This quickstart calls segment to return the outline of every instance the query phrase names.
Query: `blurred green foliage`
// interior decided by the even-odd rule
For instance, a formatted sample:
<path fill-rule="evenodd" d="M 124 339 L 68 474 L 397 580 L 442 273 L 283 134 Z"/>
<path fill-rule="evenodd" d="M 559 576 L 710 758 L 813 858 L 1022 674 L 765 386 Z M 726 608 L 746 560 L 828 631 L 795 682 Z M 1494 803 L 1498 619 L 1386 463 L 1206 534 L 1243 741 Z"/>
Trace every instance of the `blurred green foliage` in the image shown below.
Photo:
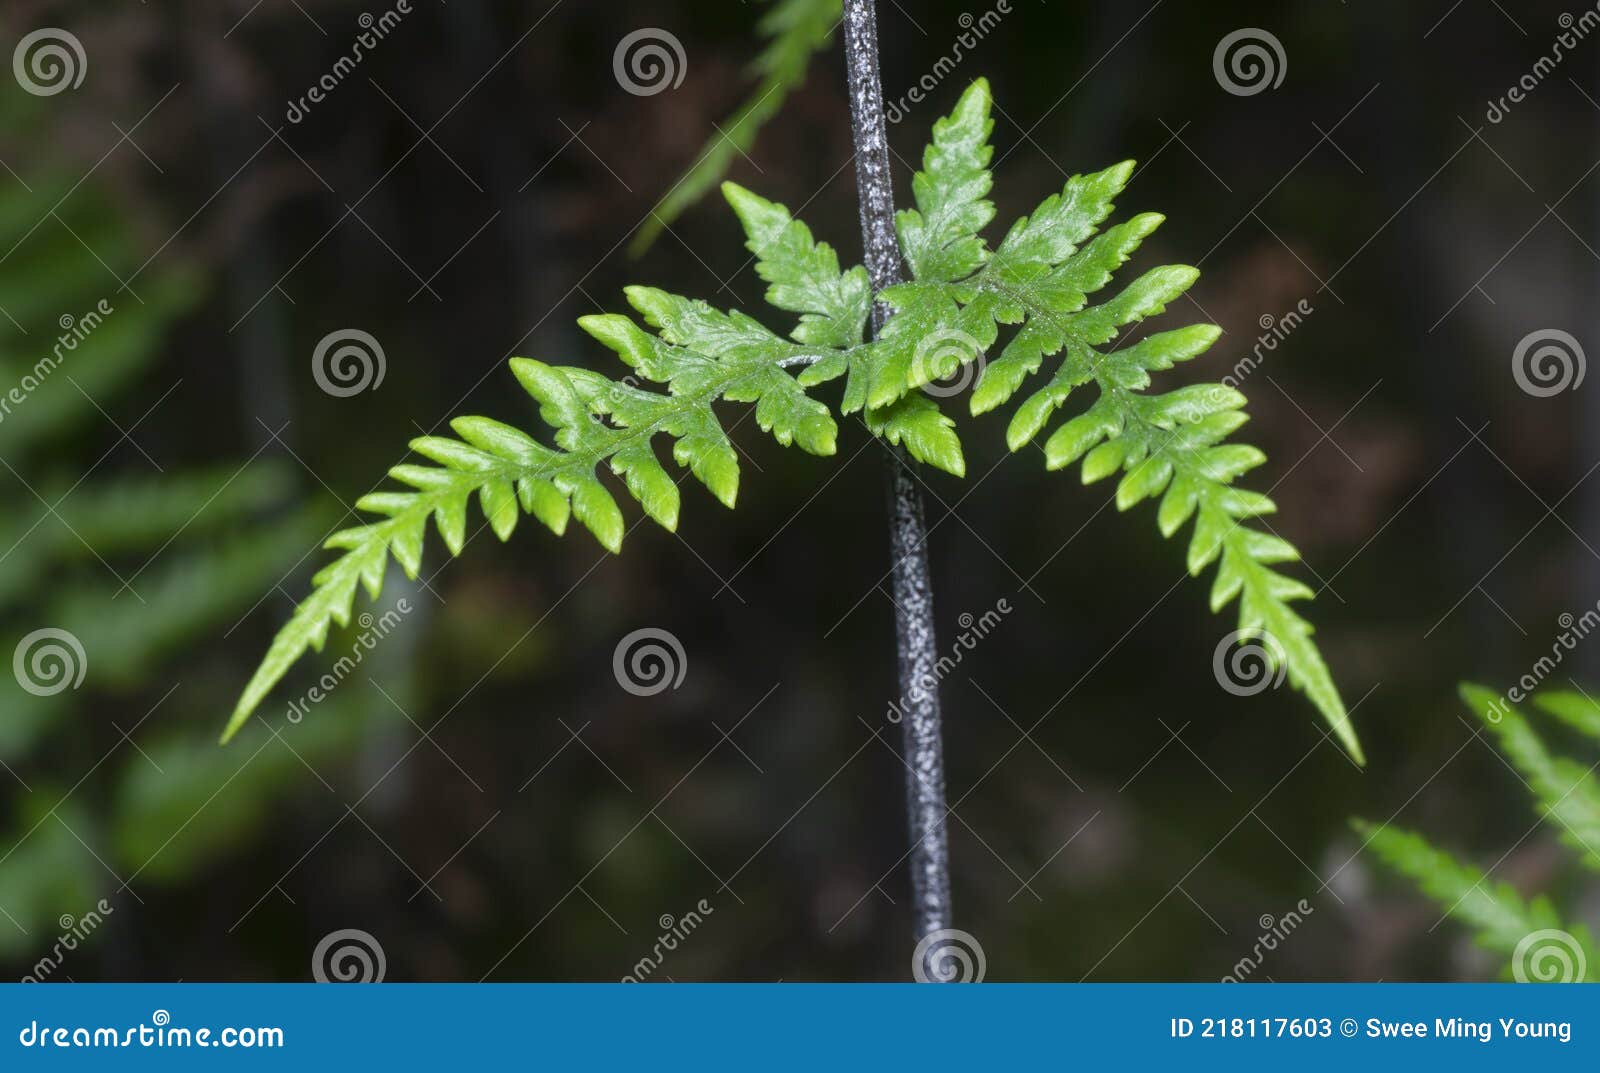
<path fill-rule="evenodd" d="M 1486 950 L 1508 958 L 1504 975 L 1526 981 L 1600 982 L 1600 948 L 1585 925 L 1574 923 L 1544 895 L 1525 900 L 1509 882 L 1491 882 L 1488 875 L 1438 848 L 1421 835 L 1385 824 L 1354 822 L 1380 860 L 1415 883 L 1449 915 L 1472 929 L 1474 941 Z M 1484 723 L 1533 798 L 1541 823 L 1548 819 L 1586 868 L 1600 871 L 1600 782 L 1594 775 L 1595 766 L 1551 753 L 1523 714 L 1488 688 L 1464 683 L 1460 693 L 1468 708 Z M 1539 709 L 1600 742 L 1600 704 L 1580 692 L 1560 691 L 1537 694 L 1531 702 Z"/>
<path fill-rule="evenodd" d="M 778 113 L 792 90 L 804 81 L 813 55 L 829 45 L 842 14 L 842 0 L 777 0 L 759 22 L 756 31 L 769 41 L 750 66 L 751 75 L 760 78 L 754 89 L 724 126 L 708 139 L 691 167 L 671 185 L 630 242 L 629 253 L 639 257 L 687 209 L 715 188 L 740 156 L 749 153 L 762 127 Z"/>
<path fill-rule="evenodd" d="M 276 457 L 166 469 L 138 445 L 151 426 L 110 417 L 119 398 L 150 387 L 149 417 L 177 375 L 162 369 L 163 342 L 201 295 L 197 274 L 183 267 L 162 269 L 120 289 L 108 265 L 139 264 L 128 229 L 97 189 L 56 180 L 35 180 L 0 197 L 0 417 L 0 451 L 11 509 L 0 523 L 0 608 L 7 647 L 16 644 L 12 672 L 0 675 L 0 762 L 8 772 L 0 858 L 0 955 L 29 957 L 49 951 L 58 930 L 105 899 L 118 905 L 135 880 L 174 881 L 202 870 L 264 823 L 282 794 L 310 778 L 305 766 L 357 747 L 376 724 L 397 714 L 374 690 L 343 689 L 286 741 L 269 739 L 226 754 L 193 728 L 216 706 L 204 642 L 230 631 L 298 566 L 301 550 L 328 529 L 326 511 L 296 506 L 294 470 Z M 67 639 L 48 652 L 26 639 L 41 628 Z M 402 640 L 379 658 L 404 668 Z M 134 713 L 125 724 L 103 725 L 119 711 Z M 91 773 L 110 786 L 83 789 Z"/>

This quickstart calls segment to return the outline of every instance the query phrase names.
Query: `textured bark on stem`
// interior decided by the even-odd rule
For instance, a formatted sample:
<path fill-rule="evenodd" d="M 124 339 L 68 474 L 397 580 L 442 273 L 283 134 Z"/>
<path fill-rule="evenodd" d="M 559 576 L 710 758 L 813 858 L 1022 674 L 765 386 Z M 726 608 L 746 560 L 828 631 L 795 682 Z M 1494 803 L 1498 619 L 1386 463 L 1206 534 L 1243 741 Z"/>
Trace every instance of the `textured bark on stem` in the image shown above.
<path fill-rule="evenodd" d="M 911 852 L 915 939 L 951 927 L 951 909 L 940 703 L 935 672 L 937 653 L 922 497 L 913 470 L 914 462 L 897 448 L 889 459 L 890 544 L 905 757 Z M 861 223 L 866 263 L 874 293 L 901 281 L 873 0 L 844 0 L 845 43 Z M 889 310 L 875 301 L 872 318 L 874 333 L 881 329 Z"/>

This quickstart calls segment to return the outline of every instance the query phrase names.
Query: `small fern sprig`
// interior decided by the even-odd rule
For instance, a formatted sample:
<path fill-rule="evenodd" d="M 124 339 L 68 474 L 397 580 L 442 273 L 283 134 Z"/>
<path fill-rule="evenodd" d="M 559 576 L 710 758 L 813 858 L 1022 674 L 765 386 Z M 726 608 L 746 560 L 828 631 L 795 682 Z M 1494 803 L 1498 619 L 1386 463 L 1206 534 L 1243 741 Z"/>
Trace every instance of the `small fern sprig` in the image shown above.
<path fill-rule="evenodd" d="M 374 492 L 357 501 L 356 509 L 384 516 L 382 520 L 336 532 L 324 544 L 342 553 L 313 577 L 313 590 L 282 627 L 236 705 L 222 738 L 229 741 L 307 647 L 321 651 L 331 624 L 347 625 L 358 585 L 377 600 L 391 555 L 412 579 L 420 571 L 426 527 L 431 518 L 451 555 L 460 555 L 466 541 L 468 502 L 476 496 L 485 520 L 501 540 L 508 539 L 524 511 L 560 536 L 574 517 L 611 553 L 620 551 L 625 526 L 618 503 L 595 473 L 606 462 L 647 514 L 668 530 L 676 529 L 680 506 L 679 488 L 656 457 L 652 442 L 659 433 L 674 441 L 673 456 L 729 508 L 734 505 L 740 476 L 736 453 L 711 404 L 719 400 L 754 403 L 757 423 L 781 442 L 826 457 L 836 450 L 837 428 L 825 405 L 810 398 L 783 365 L 812 359 L 817 350 L 780 339 L 748 317 L 658 290 L 634 286 L 626 296 L 657 334 L 645 331 L 626 315 L 581 317 L 579 326 L 613 351 L 643 380 L 668 388 L 664 395 L 584 369 L 552 366 L 522 357 L 510 360 L 512 372 L 554 431 L 554 448 L 513 427 L 484 417 L 458 417 L 451 426 L 459 439 L 424 435 L 409 447 L 437 465 L 401 464 L 389 476 L 414 490 Z"/>
<path fill-rule="evenodd" d="M 980 78 L 965 92 L 949 116 L 939 119 L 912 188 L 916 205 L 897 216 L 901 247 L 914 279 L 882 293 L 896 311 L 877 342 L 834 356 L 801 374 L 805 385 L 847 374 L 842 411 L 865 410 L 871 427 L 874 414 L 928 402 L 914 392 L 973 361 L 996 342 L 1001 325 L 1018 326 L 996 359 L 986 364 L 970 396 L 970 411 L 978 416 L 1007 403 L 1048 356 L 1061 355 L 1056 372 L 1015 410 L 1005 436 L 1012 452 L 1029 445 L 1076 390 L 1092 384 L 1099 395 L 1086 410 L 1055 428 L 1044 445 L 1047 469 L 1063 469 L 1080 460 L 1086 485 L 1123 471 L 1115 496 L 1119 511 L 1159 496 L 1158 525 L 1169 538 L 1194 519 L 1185 565 L 1192 576 L 1218 564 L 1209 602 L 1216 613 L 1238 598 L 1240 638 L 1262 637 L 1267 659 L 1312 701 L 1354 760 L 1365 763 L 1347 711 L 1306 620 L 1290 604 L 1314 596 L 1305 584 L 1273 567 L 1300 558 L 1291 543 L 1256 526 L 1276 508 L 1270 497 L 1233 486 L 1237 479 L 1266 460 L 1259 448 L 1224 441 L 1245 422 L 1243 394 L 1222 384 L 1199 384 L 1153 395 L 1151 375 L 1201 355 L 1220 336 L 1220 328 L 1203 324 L 1152 334 L 1129 346 L 1106 349 L 1124 330 L 1162 312 L 1199 278 L 1191 266 L 1163 266 L 1147 271 L 1106 302 L 1088 304 L 1165 218 L 1149 212 L 1099 232 L 1132 173 L 1132 161 L 1071 179 L 1029 216 L 1016 221 L 992 252 L 980 233 L 993 220 L 989 86 Z M 954 337 L 961 345 L 937 345 Z"/>

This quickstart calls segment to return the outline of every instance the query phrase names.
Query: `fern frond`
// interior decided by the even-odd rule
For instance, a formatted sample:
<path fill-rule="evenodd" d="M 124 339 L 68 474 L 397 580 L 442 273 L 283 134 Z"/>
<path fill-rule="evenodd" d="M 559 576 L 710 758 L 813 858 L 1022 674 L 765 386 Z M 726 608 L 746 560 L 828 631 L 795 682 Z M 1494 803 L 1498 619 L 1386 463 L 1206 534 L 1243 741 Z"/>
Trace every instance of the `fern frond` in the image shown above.
<path fill-rule="evenodd" d="M 1225 442 L 1245 421 L 1243 395 L 1218 383 L 1189 386 L 1162 394 L 1149 393 L 1153 374 L 1199 356 L 1221 335 L 1214 325 L 1197 325 L 1151 335 L 1130 346 L 1107 348 L 1124 330 L 1162 312 L 1193 285 L 1199 273 L 1186 265 L 1153 268 L 1097 306 L 1089 303 L 1164 219 L 1150 212 L 1099 232 L 1133 171 L 1131 161 L 1069 180 L 1063 189 L 1013 225 L 991 255 L 979 233 L 990 220 L 990 88 L 981 78 L 966 90 L 950 115 L 934 123 L 933 142 L 912 185 L 918 207 L 899 214 L 900 238 L 915 278 L 882 294 L 896 311 L 877 342 L 850 354 L 843 410 L 887 407 L 980 356 L 996 341 L 1001 324 L 1018 326 L 995 360 L 987 363 L 970 397 L 971 412 L 979 415 L 1005 404 L 1050 356 L 1061 355 L 1055 374 L 1020 404 L 1006 432 L 1013 452 L 1033 441 L 1076 389 L 1093 384 L 1098 396 L 1084 411 L 1053 430 L 1044 447 L 1048 469 L 1062 469 L 1081 459 L 1084 484 L 1123 472 L 1115 497 L 1119 511 L 1159 496 L 1158 524 L 1167 538 L 1194 520 L 1185 564 L 1193 576 L 1217 563 L 1210 603 L 1217 612 L 1238 598 L 1240 637 L 1267 635 L 1266 656 L 1314 704 L 1352 758 L 1365 763 L 1347 711 L 1307 622 L 1290 604 L 1314 595 L 1306 585 L 1273 567 L 1300 558 L 1288 541 L 1248 523 L 1276 509 L 1269 497 L 1234 487 L 1234 481 L 1266 459 L 1254 446 Z M 939 345 L 954 337 L 962 346 Z"/>
<path fill-rule="evenodd" d="M 589 371 L 514 357 L 510 368 L 525 391 L 539 403 L 540 416 L 554 431 L 554 448 L 513 427 L 479 416 L 453 420 L 454 438 L 427 436 L 411 441 L 411 449 L 438 465 L 398 464 L 389 475 L 413 490 L 376 492 L 360 499 L 356 508 L 383 516 L 383 520 L 336 532 L 324 544 L 342 554 L 313 577 L 313 592 L 292 614 L 239 699 L 222 739 L 232 738 L 277 681 L 308 648 L 322 649 L 331 623 L 347 624 L 358 585 L 377 599 L 392 555 L 411 579 L 420 571 L 425 533 L 430 517 L 452 556 L 460 553 L 466 541 L 468 501 L 476 496 L 486 522 L 501 540 L 509 538 L 523 510 L 560 536 L 574 517 L 609 551 L 619 552 L 625 529 L 621 509 L 595 471 L 606 462 L 649 516 L 670 531 L 677 525 L 680 501 L 678 488 L 656 456 L 652 441 L 660 433 L 674 441 L 673 456 L 729 508 L 734 504 L 740 475 L 736 454 L 712 406 L 718 401 L 754 403 L 756 422 L 783 445 L 796 444 L 813 455 L 833 455 L 838 430 L 825 405 L 812 399 L 782 366 L 814 355 L 816 349 L 785 341 L 750 317 L 650 288 L 632 287 L 627 299 L 658 334 L 645 331 L 626 315 L 581 317 L 579 325 L 634 369 L 634 378 L 666 386 L 667 393 L 654 392 Z"/>
<path fill-rule="evenodd" d="M 1461 699 L 1497 738 L 1502 751 L 1525 780 L 1531 793 L 1563 841 L 1576 850 L 1587 867 L 1600 871 L 1600 782 L 1587 766 L 1569 758 L 1551 755 L 1524 716 L 1487 688 L 1469 683 L 1460 686 Z"/>
<path fill-rule="evenodd" d="M 629 251 L 635 258 L 647 250 L 665 229 L 720 181 L 738 156 L 752 149 L 760 129 L 780 111 L 790 91 L 804 81 L 812 55 L 826 47 L 842 17 L 842 0 L 779 0 L 757 24 L 757 32 L 771 41 L 752 63 L 752 73 L 761 79 L 748 98 L 721 129 L 708 140 L 694 163 L 657 204 L 630 244 Z"/>
<path fill-rule="evenodd" d="M 1435 847 L 1419 834 L 1389 826 L 1378 826 L 1359 819 L 1352 824 L 1383 862 L 1412 881 L 1448 914 L 1473 929 L 1475 941 L 1484 948 L 1510 958 L 1529 935 L 1546 930 L 1559 930 L 1571 935 L 1584 951 L 1587 965 L 1600 965 L 1600 955 L 1589 932 L 1583 926 L 1564 924 L 1548 900 L 1541 897 L 1526 902 L 1510 884 L 1491 882 L 1483 873 Z"/>
<path fill-rule="evenodd" d="M 554 450 L 499 423 L 469 418 L 453 424 L 459 440 L 425 437 L 412 446 L 440 467 L 399 466 L 391 474 L 415 491 L 377 493 L 357 504 L 386 518 L 336 535 L 328 543 L 344 553 L 313 579 L 314 591 L 283 628 L 237 705 L 225 741 L 307 647 L 320 647 L 332 622 L 346 622 L 357 586 L 376 594 L 391 554 L 414 577 L 430 515 L 454 554 L 464 541 L 466 501 L 476 494 L 498 536 L 508 536 L 521 506 L 559 533 L 573 514 L 613 550 L 623 534 L 620 510 L 593 472 L 606 460 L 652 517 L 670 527 L 676 523 L 679 495 L 648 444 L 656 431 L 677 441 L 673 455 L 729 504 L 738 474 L 731 448 L 709 405 L 717 398 L 755 403 L 757 420 L 782 442 L 829 454 L 837 431 L 825 407 L 806 396 L 805 389 L 844 376 L 841 410 L 918 459 L 961 476 L 966 468 L 954 426 L 927 389 L 984 355 L 1005 324 L 1017 329 L 974 387 L 970 408 L 977 415 L 1007 402 L 1048 356 L 1061 355 L 1058 371 L 1017 410 L 1006 439 L 1014 452 L 1034 439 L 1077 387 L 1094 384 L 1099 398 L 1052 433 L 1044 450 L 1052 470 L 1082 459 L 1086 483 L 1125 470 L 1116 495 L 1119 509 L 1160 496 L 1159 525 L 1168 537 L 1193 519 L 1187 562 L 1191 574 L 1218 564 L 1210 601 L 1215 611 L 1238 599 L 1241 636 L 1269 635 L 1266 656 L 1317 707 L 1352 758 L 1364 761 L 1346 709 L 1306 621 L 1289 606 L 1312 590 L 1273 567 L 1299 557 L 1285 540 L 1246 523 L 1274 510 L 1271 499 L 1232 485 L 1265 457 L 1254 447 L 1224 442 L 1244 421 L 1242 395 L 1216 384 L 1150 394 L 1151 375 L 1205 352 L 1220 332 L 1203 324 L 1152 335 L 1129 347 L 1107 348 L 1122 333 L 1184 294 L 1199 273 L 1182 265 L 1153 269 L 1098 306 L 1088 303 L 1163 219 L 1147 213 L 1097 234 L 1132 172 L 1131 162 L 1073 180 L 1010 229 L 992 254 L 981 233 L 992 220 L 989 85 L 979 79 L 936 127 L 913 186 L 915 206 L 897 215 L 899 238 L 914 279 L 881 292 L 892 314 L 873 340 L 864 339 L 873 296 L 863 268 L 841 269 L 837 255 L 782 206 L 725 183 L 774 306 L 799 316 L 788 340 L 749 317 L 642 287 L 628 293 L 657 335 L 618 317 L 585 317 L 583 327 L 617 352 L 645 379 L 669 387 L 665 397 L 586 372 L 516 359 L 513 370 L 557 431 Z"/>
<path fill-rule="evenodd" d="M 127 571 L 129 583 L 139 597 L 124 592 L 111 601 L 101 578 L 66 585 L 50 602 L 48 620 L 69 630 L 92 655 L 95 684 L 101 688 L 127 688 L 146 682 L 159 666 L 224 623 L 293 568 L 303 548 L 327 531 L 330 520 L 322 510 L 300 510 L 230 539 L 214 541 L 193 550 L 166 550 L 139 572 Z"/>
<path fill-rule="evenodd" d="M 76 480 L 36 486 L 41 500 L 0 529 L 0 607 L 7 607 L 23 596 L 51 583 L 50 566 L 92 556 L 106 557 L 133 551 L 158 551 L 176 535 L 205 532 L 284 501 L 294 481 L 286 466 L 273 461 L 261 461 L 245 467 L 223 466 L 154 477 L 117 477 L 81 484 Z"/>

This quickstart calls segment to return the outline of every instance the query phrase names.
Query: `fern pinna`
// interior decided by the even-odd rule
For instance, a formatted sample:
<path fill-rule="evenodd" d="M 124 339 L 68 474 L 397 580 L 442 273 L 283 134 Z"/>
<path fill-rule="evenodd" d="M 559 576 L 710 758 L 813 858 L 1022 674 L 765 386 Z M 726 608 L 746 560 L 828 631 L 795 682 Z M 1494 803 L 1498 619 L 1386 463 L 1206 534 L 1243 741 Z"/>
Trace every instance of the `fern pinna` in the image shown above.
<path fill-rule="evenodd" d="M 1446 913 L 1472 928 L 1474 941 L 1482 948 L 1508 959 L 1505 974 L 1525 982 L 1600 982 L 1600 946 L 1585 926 L 1569 922 L 1546 896 L 1526 900 L 1507 882 L 1492 883 L 1486 874 L 1433 845 L 1419 833 L 1358 820 L 1353 825 L 1381 862 L 1411 880 Z M 1534 799 L 1540 815 L 1588 870 L 1600 870 L 1600 782 L 1593 765 L 1551 753 L 1522 711 L 1482 686 L 1466 684 L 1459 691 L 1468 708 L 1484 725 Z M 1600 703 L 1580 692 L 1544 691 L 1532 697 L 1533 706 L 1600 742 Z"/>
<path fill-rule="evenodd" d="M 1085 484 L 1124 471 L 1115 496 L 1120 510 L 1159 495 L 1158 524 L 1168 537 L 1194 519 L 1186 564 L 1193 575 L 1218 563 L 1210 601 L 1216 611 L 1238 598 L 1241 636 L 1264 638 L 1267 657 L 1312 701 L 1352 757 L 1362 756 L 1345 707 L 1306 621 L 1290 605 L 1312 590 L 1274 567 L 1299 556 L 1288 542 L 1249 523 L 1275 509 L 1269 497 L 1233 486 L 1236 479 L 1265 460 L 1255 447 L 1223 442 L 1244 423 L 1242 394 L 1216 383 L 1150 394 L 1151 376 L 1208 350 L 1221 331 L 1203 324 L 1147 335 L 1129 346 L 1108 346 L 1122 333 L 1183 295 L 1199 274 L 1188 266 L 1154 268 L 1099 305 L 1088 303 L 1163 219 L 1146 213 L 1096 234 L 1132 173 L 1131 162 L 1071 180 L 990 248 L 981 233 L 991 221 L 990 88 L 982 79 L 968 88 L 950 115 L 938 121 L 913 187 L 915 206 L 898 214 L 898 233 L 911 280 L 881 292 L 893 313 L 874 340 L 864 338 L 873 295 L 864 268 L 841 269 L 836 253 L 783 207 L 730 183 L 723 190 L 743 225 L 771 306 L 800 317 L 787 339 L 746 315 L 653 289 L 629 288 L 628 299 L 650 330 L 620 314 L 582 318 L 581 326 L 630 365 L 632 376 L 620 383 L 590 371 L 513 358 L 511 369 L 553 430 L 553 448 L 516 429 L 482 418 L 460 418 L 451 425 L 459 438 L 422 437 L 410 446 L 437 466 L 397 465 L 390 475 L 413 489 L 370 494 L 356 505 L 383 519 L 335 534 L 327 543 L 342 554 L 313 578 L 314 591 L 284 626 L 239 701 L 223 740 L 235 733 L 306 647 L 321 648 L 331 622 L 347 623 L 358 584 L 376 598 L 391 554 L 415 577 L 430 516 L 453 555 L 465 545 L 467 502 L 476 494 L 488 524 L 504 540 L 525 510 L 559 534 L 572 515 L 615 552 L 625 531 L 620 508 L 595 471 L 606 462 L 650 516 L 669 529 L 677 524 L 680 494 L 651 447 L 658 433 L 674 442 L 673 457 L 730 507 L 738 484 L 737 459 L 711 404 L 717 400 L 754 403 L 757 422 L 779 440 L 818 455 L 832 455 L 838 430 L 829 410 L 807 390 L 845 376 L 839 411 L 928 464 L 960 478 L 966 467 L 955 423 L 924 389 L 980 357 L 1008 326 L 1016 329 L 970 392 L 974 416 L 1006 404 L 1047 357 L 1060 356 L 1055 373 L 1016 409 L 1006 436 L 1013 452 L 1032 442 L 1077 388 L 1093 384 L 1099 395 L 1083 412 L 1057 426 L 1043 445 L 1048 469 L 1061 469 L 1081 459 Z"/>

